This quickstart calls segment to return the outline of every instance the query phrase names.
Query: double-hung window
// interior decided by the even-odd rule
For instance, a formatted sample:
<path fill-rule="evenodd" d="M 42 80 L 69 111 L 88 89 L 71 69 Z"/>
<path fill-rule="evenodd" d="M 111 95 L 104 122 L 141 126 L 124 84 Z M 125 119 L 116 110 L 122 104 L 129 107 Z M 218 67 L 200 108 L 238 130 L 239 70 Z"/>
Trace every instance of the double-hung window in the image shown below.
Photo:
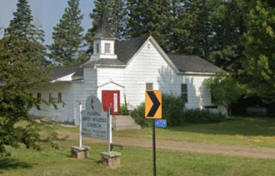
<path fill-rule="evenodd" d="M 181 95 L 185 102 L 186 104 L 188 101 L 188 88 L 187 84 L 181 84 Z"/>

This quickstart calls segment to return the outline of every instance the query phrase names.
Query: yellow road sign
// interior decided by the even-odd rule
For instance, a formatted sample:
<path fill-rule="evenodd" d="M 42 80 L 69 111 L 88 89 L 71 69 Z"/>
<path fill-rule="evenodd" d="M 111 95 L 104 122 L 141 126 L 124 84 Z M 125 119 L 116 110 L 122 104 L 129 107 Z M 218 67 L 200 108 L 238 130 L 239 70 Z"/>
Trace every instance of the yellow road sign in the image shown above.
<path fill-rule="evenodd" d="M 161 119 L 162 117 L 162 96 L 161 91 L 157 90 L 147 90 L 145 96 L 145 118 L 150 119 Z"/>

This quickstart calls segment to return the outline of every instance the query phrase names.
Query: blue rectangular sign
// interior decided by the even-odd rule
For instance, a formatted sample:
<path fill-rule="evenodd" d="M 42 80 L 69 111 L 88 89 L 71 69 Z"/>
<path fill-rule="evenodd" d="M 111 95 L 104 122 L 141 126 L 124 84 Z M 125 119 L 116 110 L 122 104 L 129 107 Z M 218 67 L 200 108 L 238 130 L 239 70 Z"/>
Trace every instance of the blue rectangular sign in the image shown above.
<path fill-rule="evenodd" d="M 167 124 L 166 120 L 162 120 L 156 119 L 155 122 L 155 127 L 162 128 L 167 128 Z"/>

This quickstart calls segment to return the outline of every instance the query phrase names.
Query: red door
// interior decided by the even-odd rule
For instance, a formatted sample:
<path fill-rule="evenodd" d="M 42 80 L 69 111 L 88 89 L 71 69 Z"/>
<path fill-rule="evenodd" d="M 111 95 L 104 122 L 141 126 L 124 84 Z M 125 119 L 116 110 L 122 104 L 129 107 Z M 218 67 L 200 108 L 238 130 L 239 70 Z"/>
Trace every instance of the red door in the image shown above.
<path fill-rule="evenodd" d="M 102 91 L 102 102 L 104 111 L 107 112 L 111 107 L 111 111 L 113 115 L 119 115 L 120 111 L 120 91 L 110 90 L 112 91 L 108 90 L 104 91 L 106 90 Z"/>

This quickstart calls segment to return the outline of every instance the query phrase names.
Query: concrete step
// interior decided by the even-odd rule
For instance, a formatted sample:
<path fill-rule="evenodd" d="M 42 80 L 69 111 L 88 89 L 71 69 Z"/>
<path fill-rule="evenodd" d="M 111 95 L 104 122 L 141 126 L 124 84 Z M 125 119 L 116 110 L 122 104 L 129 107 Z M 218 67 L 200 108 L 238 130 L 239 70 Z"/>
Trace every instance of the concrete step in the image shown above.
<path fill-rule="evenodd" d="M 114 131 L 115 130 L 132 130 L 141 129 L 141 127 L 137 124 L 135 123 L 134 119 L 130 116 L 124 116 L 120 115 L 118 116 L 113 116 L 112 123 Z"/>
<path fill-rule="evenodd" d="M 126 127 L 121 126 L 119 127 L 118 127 L 114 130 L 118 131 L 127 130 L 138 130 L 142 128 L 139 126 L 124 126 Z"/>

